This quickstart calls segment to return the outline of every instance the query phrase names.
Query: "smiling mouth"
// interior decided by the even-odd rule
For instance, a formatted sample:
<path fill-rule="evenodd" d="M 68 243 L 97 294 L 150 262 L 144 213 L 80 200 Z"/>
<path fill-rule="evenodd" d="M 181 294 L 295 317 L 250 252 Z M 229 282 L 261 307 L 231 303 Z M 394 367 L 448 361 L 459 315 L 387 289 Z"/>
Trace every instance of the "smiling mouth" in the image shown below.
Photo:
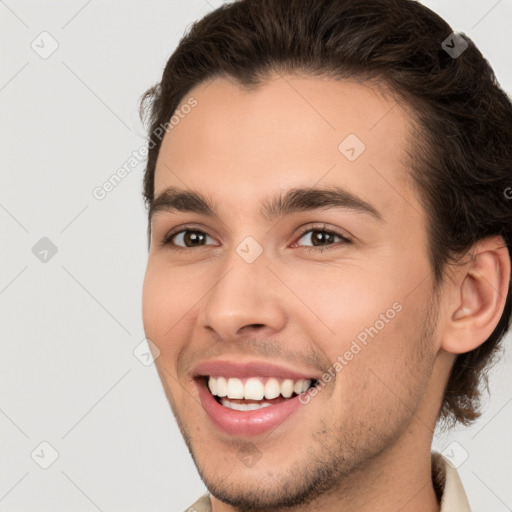
<path fill-rule="evenodd" d="M 283 402 L 305 393 L 312 387 L 317 385 L 320 381 L 312 379 L 284 379 L 258 376 L 246 378 L 241 378 L 222 376 L 203 376 L 203 382 L 216 401 L 223 406 L 230 409 L 240 411 L 250 411 L 272 406 Z"/>

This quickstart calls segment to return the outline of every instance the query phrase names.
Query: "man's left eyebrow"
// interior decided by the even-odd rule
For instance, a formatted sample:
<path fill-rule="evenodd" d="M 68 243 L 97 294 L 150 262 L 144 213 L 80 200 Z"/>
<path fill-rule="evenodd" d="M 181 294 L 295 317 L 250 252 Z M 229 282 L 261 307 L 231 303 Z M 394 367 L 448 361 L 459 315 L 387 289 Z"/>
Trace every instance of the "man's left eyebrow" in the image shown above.
<path fill-rule="evenodd" d="M 322 209 L 337 208 L 351 211 L 357 213 L 366 214 L 381 222 L 384 221 L 381 213 L 371 204 L 344 188 L 339 186 L 330 186 L 321 188 L 294 188 L 286 192 L 284 196 L 280 195 L 270 200 L 264 202 L 261 212 L 264 217 L 270 221 L 278 217 L 295 213 Z"/>
<path fill-rule="evenodd" d="M 323 209 L 338 208 L 368 215 L 382 223 L 383 218 L 380 212 L 371 204 L 340 186 L 330 186 L 321 188 L 293 188 L 285 193 L 266 200 L 263 204 L 261 214 L 268 222 L 278 217 L 295 213 Z M 149 221 L 157 213 L 162 211 L 171 212 L 175 211 L 182 212 L 199 213 L 210 217 L 217 216 L 218 208 L 212 201 L 199 192 L 190 189 L 186 190 L 175 187 L 169 187 L 157 196 L 152 202 L 149 209 Z"/>

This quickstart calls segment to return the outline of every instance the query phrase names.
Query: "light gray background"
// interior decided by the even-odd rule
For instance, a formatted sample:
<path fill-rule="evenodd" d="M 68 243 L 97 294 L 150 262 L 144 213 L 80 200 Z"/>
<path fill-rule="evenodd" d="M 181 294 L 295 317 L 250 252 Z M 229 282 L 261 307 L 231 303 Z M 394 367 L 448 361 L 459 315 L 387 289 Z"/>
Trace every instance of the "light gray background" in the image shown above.
<path fill-rule="evenodd" d="M 0 511 L 180 511 L 205 491 L 173 418 L 153 365 L 144 366 L 132 352 L 144 339 L 141 312 L 141 289 L 146 260 L 145 215 L 141 194 L 143 164 L 139 164 L 102 202 L 93 197 L 92 190 L 106 181 L 146 140 L 137 114 L 138 98 L 147 87 L 159 80 L 164 65 L 188 25 L 221 3 L 210 0 L 153 2 L 110 0 L 37 1 L 0 0 L 2 64 L 0 81 L 2 180 L 0 203 L 2 262 L 0 268 L 0 299 L 2 311 L 1 392 L 2 466 L 0 485 Z M 481 420 L 472 427 L 436 437 L 435 448 L 451 451 L 458 460 L 469 454 L 459 469 L 474 511 L 503 512 L 512 508 L 512 445 L 511 441 L 512 403 L 509 349 L 493 372 L 491 382 L 492 397 Z M 511 42 L 512 0 L 439 0 L 424 2 L 457 29 L 470 35 L 491 63 L 507 92 L 512 91 Z M 48 237 L 59 250 L 48 262 L 39 261 L 31 249 L 42 237 Z M 45 30 L 58 42 L 59 48 L 45 60 L 31 48 L 32 41 L 48 50 L 52 41 L 38 37 Z M 51 451 L 40 442 L 48 442 L 60 455 L 47 470 L 37 465 L 50 462 Z"/>

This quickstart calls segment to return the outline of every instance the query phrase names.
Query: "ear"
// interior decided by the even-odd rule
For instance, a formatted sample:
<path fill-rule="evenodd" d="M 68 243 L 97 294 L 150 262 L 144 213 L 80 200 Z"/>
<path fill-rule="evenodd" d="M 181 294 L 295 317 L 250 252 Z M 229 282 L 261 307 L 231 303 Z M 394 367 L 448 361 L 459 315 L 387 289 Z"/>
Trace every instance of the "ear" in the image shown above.
<path fill-rule="evenodd" d="M 503 312 L 510 283 L 511 263 L 510 256 L 504 240 L 501 236 L 490 237 L 476 243 L 469 252 L 470 260 L 456 271 L 455 285 L 453 289 L 451 304 L 442 339 L 441 347 L 448 352 L 455 354 L 468 352 L 476 348 L 486 341 L 495 328 Z"/>

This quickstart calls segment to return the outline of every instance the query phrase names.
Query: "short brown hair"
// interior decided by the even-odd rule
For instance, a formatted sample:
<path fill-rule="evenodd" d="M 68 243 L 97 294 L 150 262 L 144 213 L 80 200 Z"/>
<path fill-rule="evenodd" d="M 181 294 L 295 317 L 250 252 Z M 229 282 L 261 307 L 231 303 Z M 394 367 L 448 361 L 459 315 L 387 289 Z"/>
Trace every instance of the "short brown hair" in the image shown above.
<path fill-rule="evenodd" d="M 510 99 L 500 87 L 489 64 L 468 36 L 463 33 L 454 36 L 451 27 L 434 12 L 414 0 L 240 0 L 220 7 L 192 25 L 166 64 L 161 81 L 143 95 L 140 107 L 141 117 L 149 117 L 150 142 L 143 192 L 148 207 L 154 199 L 154 175 L 161 139 L 154 141 L 151 135 L 169 120 L 184 97 L 192 88 L 207 79 L 223 76 L 235 78 L 243 87 L 257 87 L 271 71 L 283 71 L 346 79 L 371 80 L 386 86 L 411 107 L 421 134 L 412 153 L 411 174 L 428 217 L 429 256 L 436 286 L 442 283 L 447 263 L 456 263 L 478 240 L 501 234 L 511 254 L 512 214 L 509 191 L 512 184 L 512 105 Z M 440 413 L 442 418 L 467 424 L 480 416 L 481 384 L 487 384 L 487 371 L 499 352 L 500 343 L 510 325 L 512 307 L 510 282 L 504 311 L 493 333 L 481 346 L 457 357 L 446 388 Z M 466 48 L 460 56 L 450 55 L 441 44 L 446 40 L 451 48 L 455 43 L 453 37 Z"/>

